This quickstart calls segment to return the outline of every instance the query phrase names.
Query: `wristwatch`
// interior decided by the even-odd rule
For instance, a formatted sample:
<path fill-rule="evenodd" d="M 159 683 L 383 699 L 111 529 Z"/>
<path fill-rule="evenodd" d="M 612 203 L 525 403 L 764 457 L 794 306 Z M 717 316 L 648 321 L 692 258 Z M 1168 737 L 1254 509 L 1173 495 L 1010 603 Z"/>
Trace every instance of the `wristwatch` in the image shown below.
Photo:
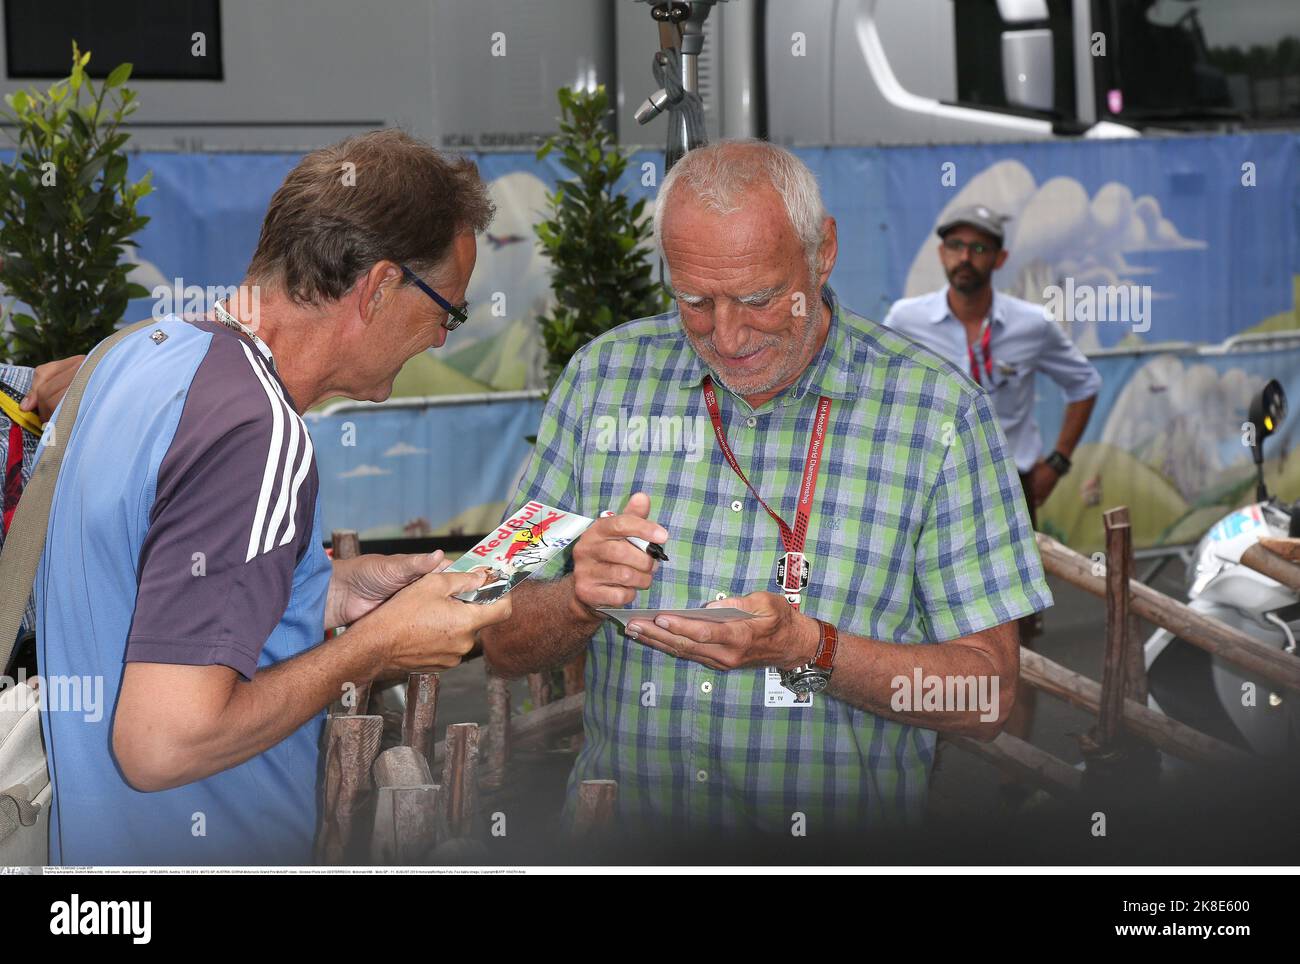
<path fill-rule="evenodd" d="M 781 670 L 781 683 L 786 688 L 797 694 L 816 693 L 823 691 L 829 684 L 833 668 L 834 658 L 838 643 L 838 632 L 832 624 L 821 620 L 816 620 L 820 628 L 820 642 L 814 658 L 810 663 L 787 670 Z"/>
<path fill-rule="evenodd" d="M 1045 463 L 1053 469 L 1059 476 L 1063 476 L 1068 473 L 1071 467 L 1071 462 L 1069 458 L 1059 451 L 1055 450 L 1044 459 Z"/>

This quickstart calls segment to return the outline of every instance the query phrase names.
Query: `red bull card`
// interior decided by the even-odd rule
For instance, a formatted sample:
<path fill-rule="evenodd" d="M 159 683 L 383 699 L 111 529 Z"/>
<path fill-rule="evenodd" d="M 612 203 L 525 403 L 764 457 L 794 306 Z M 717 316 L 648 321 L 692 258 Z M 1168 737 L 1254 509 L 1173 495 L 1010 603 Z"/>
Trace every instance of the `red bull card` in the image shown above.
<path fill-rule="evenodd" d="M 477 590 L 460 594 L 455 597 L 468 602 L 487 603 L 499 598 L 572 544 L 594 520 L 587 517 L 531 501 L 514 512 L 492 533 L 487 536 L 449 567 L 450 571 L 469 571 L 481 568 L 489 570 L 489 581 Z"/>

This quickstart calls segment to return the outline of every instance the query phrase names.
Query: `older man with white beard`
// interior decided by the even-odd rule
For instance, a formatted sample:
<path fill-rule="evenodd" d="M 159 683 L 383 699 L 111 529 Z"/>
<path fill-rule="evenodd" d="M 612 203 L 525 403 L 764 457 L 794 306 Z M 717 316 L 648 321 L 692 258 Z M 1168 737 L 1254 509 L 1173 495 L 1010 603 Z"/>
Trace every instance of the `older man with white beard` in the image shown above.
<path fill-rule="evenodd" d="M 619 781 L 618 816 L 630 828 L 789 830 L 797 819 L 809 832 L 875 829 L 914 823 L 923 810 L 938 730 L 992 739 L 1009 713 L 1018 669 L 1016 618 L 1052 604 L 1015 473 L 987 397 L 939 356 L 843 307 L 827 283 L 837 256 L 836 221 L 824 212 L 814 176 L 794 155 L 769 143 L 723 142 L 689 152 L 663 180 L 656 213 L 656 237 L 670 273 L 677 311 L 620 326 L 577 352 L 548 400 L 531 462 L 516 496 L 596 516 L 614 500 L 628 499 L 621 514 L 594 522 L 574 547 L 570 573 L 519 587 L 512 619 L 484 631 L 485 654 L 498 674 L 516 675 L 558 665 L 586 652 L 585 740 L 569 784 L 602 777 Z M 705 455 L 601 446 L 595 421 L 620 409 L 654 418 L 706 419 Z M 728 622 L 666 616 L 633 618 L 623 631 L 598 610 L 634 606 L 656 609 L 735 607 L 752 616 Z M 669 561 L 658 562 L 626 540 L 629 536 L 665 544 Z M 971 693 L 970 703 L 930 697 Z M 976 707 L 975 690 L 995 697 Z"/>

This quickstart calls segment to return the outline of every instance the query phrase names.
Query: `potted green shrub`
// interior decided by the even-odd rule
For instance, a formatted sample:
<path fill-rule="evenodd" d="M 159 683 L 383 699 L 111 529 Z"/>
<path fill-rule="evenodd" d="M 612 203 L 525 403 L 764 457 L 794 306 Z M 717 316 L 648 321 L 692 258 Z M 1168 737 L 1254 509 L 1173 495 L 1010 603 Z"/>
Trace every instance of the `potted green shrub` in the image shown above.
<path fill-rule="evenodd" d="M 634 319 L 661 313 L 669 303 L 665 292 L 654 276 L 653 259 L 648 255 L 652 226 L 645 214 L 645 199 L 633 201 L 615 188 L 626 169 L 630 153 L 619 148 L 605 122 L 611 110 L 603 84 L 590 93 L 560 87 L 558 97 L 561 110 L 559 132 L 545 141 L 536 153 L 539 160 L 556 151 L 572 177 L 560 182 L 549 196 L 547 216 L 533 229 L 553 264 L 552 289 L 556 303 L 550 313 L 539 318 L 547 355 L 547 373 L 552 384 L 577 349 L 607 330 Z"/>
<path fill-rule="evenodd" d="M 9 319 L 13 331 L 0 337 L 0 355 L 17 364 L 31 365 L 86 352 L 115 329 L 131 298 L 147 296 L 149 290 L 126 279 L 133 264 L 123 261 L 125 250 L 149 219 L 137 213 L 137 202 L 152 190 L 149 175 L 132 184 L 127 181 L 126 133 L 119 128 L 136 107 L 135 93 L 124 86 L 132 71 L 129 62 L 119 65 L 97 86 L 85 73 L 91 52 L 81 53 L 74 42 L 71 74 L 45 91 L 19 91 L 4 97 L 10 112 L 2 112 L 13 125 L 16 153 L 11 163 L 0 165 L 0 283 L 16 303 Z"/>

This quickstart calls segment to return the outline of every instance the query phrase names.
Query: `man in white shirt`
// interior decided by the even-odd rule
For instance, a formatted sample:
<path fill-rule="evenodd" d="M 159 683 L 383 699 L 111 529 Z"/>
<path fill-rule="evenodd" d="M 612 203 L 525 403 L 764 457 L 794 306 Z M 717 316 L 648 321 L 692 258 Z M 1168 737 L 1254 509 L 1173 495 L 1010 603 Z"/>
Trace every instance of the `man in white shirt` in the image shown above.
<path fill-rule="evenodd" d="M 990 278 L 1009 256 L 1003 245 L 1007 217 L 978 204 L 958 209 L 938 226 L 938 254 L 949 282 L 944 288 L 928 294 L 896 301 L 883 322 L 956 364 L 993 397 L 994 407 L 1022 481 L 1032 520 L 1036 526 L 1036 511 L 1070 467 L 1070 458 L 1088 423 L 1101 382 L 1100 375 L 1041 306 L 994 291 Z M 1068 403 L 1053 451 L 1044 458 L 1042 436 L 1033 414 L 1036 373 L 1047 374 L 1062 390 Z M 1027 736 L 1033 708 L 1033 689 L 1023 686 L 1005 730 L 1023 738 Z M 1033 615 L 1021 620 L 1021 641 L 1028 646 L 1041 629 Z"/>

